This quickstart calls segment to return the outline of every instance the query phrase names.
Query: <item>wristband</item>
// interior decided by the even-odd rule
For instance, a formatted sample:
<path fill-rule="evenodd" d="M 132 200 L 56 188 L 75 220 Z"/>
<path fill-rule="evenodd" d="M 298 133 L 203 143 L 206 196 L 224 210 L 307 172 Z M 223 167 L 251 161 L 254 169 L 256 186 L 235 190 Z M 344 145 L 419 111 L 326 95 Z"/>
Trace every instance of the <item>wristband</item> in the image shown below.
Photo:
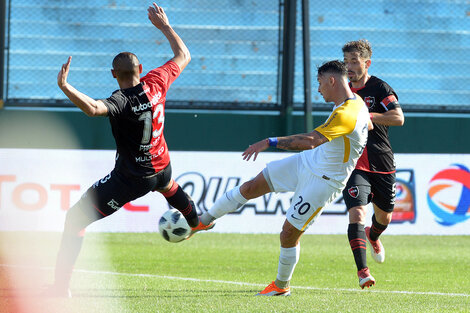
<path fill-rule="evenodd" d="M 369 113 L 370 118 L 372 121 L 373 117 L 373 114 L 371 113 Z"/>
<path fill-rule="evenodd" d="M 268 138 L 268 140 L 269 146 L 274 147 L 276 147 L 278 143 L 278 141 L 277 137 L 272 137 Z"/>

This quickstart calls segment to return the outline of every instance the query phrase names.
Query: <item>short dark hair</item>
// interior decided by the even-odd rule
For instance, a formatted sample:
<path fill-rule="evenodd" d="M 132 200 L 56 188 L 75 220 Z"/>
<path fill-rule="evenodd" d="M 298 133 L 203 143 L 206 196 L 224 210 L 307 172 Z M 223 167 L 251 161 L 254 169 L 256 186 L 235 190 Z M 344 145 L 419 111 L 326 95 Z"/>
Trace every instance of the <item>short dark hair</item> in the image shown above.
<path fill-rule="evenodd" d="M 333 60 L 324 63 L 319 67 L 318 68 L 318 74 L 316 75 L 321 76 L 325 74 L 325 73 L 329 73 L 338 74 L 342 76 L 347 77 L 347 68 L 344 62 L 337 60 Z"/>
<path fill-rule="evenodd" d="M 137 73 L 139 73 L 138 67 L 140 63 L 136 55 L 130 52 L 120 52 L 113 60 L 112 65 L 115 72 L 118 77 L 122 79 L 128 79 L 133 77 Z"/>
<path fill-rule="evenodd" d="M 370 59 L 372 56 L 372 49 L 370 43 L 365 39 L 361 39 L 356 41 L 351 41 L 345 44 L 342 49 L 343 53 L 348 52 L 358 52 L 360 57 L 364 59 Z"/>

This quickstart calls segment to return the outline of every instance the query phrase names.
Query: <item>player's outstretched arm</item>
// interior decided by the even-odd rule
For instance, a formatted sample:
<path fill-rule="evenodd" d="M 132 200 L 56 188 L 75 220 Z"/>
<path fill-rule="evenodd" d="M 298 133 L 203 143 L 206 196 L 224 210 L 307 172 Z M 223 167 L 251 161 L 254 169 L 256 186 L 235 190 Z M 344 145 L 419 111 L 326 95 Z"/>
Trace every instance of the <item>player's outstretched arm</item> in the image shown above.
<path fill-rule="evenodd" d="M 153 6 L 149 6 L 148 11 L 148 17 L 152 24 L 162 32 L 168 40 L 172 49 L 174 56 L 171 60 L 175 62 L 180 68 L 182 72 L 184 69 L 191 60 L 190 53 L 188 49 L 182 40 L 178 35 L 173 29 L 169 23 L 168 19 L 164 10 L 155 3 L 153 3 Z"/>
<path fill-rule="evenodd" d="M 243 159 L 244 160 L 249 161 L 252 156 L 253 156 L 253 161 L 255 161 L 259 153 L 267 149 L 269 146 L 267 139 L 263 139 L 263 140 L 257 142 L 251 145 L 242 153 Z"/>
<path fill-rule="evenodd" d="M 108 114 L 108 110 L 104 103 L 98 100 L 95 100 L 85 94 L 80 92 L 77 90 L 67 82 L 68 75 L 72 58 L 70 55 L 66 63 L 62 65 L 62 67 L 58 74 L 57 81 L 59 87 L 70 100 L 88 116 L 103 116 Z"/>
<path fill-rule="evenodd" d="M 326 137 L 314 130 L 312 132 L 304 134 L 298 134 L 289 136 L 281 137 L 276 137 L 277 143 L 275 146 L 280 149 L 294 151 L 298 151 L 309 150 L 314 148 L 328 141 Z M 269 147 L 269 139 L 264 139 L 251 145 L 244 151 L 242 155 L 244 160 L 249 161 L 253 155 L 253 161 L 255 161 L 259 153 L 265 150 Z"/>
<path fill-rule="evenodd" d="M 328 139 L 320 133 L 315 130 L 311 132 L 303 134 L 299 134 L 283 137 L 278 137 L 278 142 L 276 146 L 277 148 L 285 150 L 298 151 L 309 150 L 314 148 L 328 141 Z"/>

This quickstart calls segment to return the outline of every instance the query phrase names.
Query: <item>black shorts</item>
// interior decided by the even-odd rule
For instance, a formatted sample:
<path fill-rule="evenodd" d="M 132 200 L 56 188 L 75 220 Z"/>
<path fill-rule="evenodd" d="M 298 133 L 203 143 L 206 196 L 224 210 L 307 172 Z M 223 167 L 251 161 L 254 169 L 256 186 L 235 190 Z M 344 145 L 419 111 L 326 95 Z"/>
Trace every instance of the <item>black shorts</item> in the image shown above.
<path fill-rule="evenodd" d="M 93 221 L 95 221 L 114 213 L 127 203 L 145 195 L 149 192 L 165 188 L 170 182 L 172 173 L 170 163 L 166 168 L 154 175 L 147 177 L 138 177 L 125 175 L 116 168 L 111 173 L 94 183 L 83 195 L 77 204 L 84 213 Z"/>
<path fill-rule="evenodd" d="M 343 191 L 343 197 L 348 210 L 353 207 L 360 206 L 364 206 L 371 202 L 385 212 L 390 213 L 393 211 L 396 197 L 396 184 L 395 173 L 385 174 L 372 173 L 359 170 L 354 170 L 346 185 L 345 189 Z"/>

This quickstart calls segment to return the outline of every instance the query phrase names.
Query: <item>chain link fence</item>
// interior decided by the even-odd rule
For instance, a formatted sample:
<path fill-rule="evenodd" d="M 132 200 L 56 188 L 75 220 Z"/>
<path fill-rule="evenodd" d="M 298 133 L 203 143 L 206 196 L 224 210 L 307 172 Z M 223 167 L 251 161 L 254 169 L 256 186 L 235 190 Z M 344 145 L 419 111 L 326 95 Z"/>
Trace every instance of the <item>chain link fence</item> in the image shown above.
<path fill-rule="evenodd" d="M 56 74 L 69 55 L 73 56 L 69 80 L 71 84 L 94 98 L 106 98 L 118 87 L 110 72 L 113 57 L 121 51 L 131 51 L 137 55 L 144 68 L 144 73 L 163 64 L 174 55 L 166 39 L 148 20 L 147 8 L 152 2 L 139 0 L 83 0 L 79 1 L 37 0 L 10 0 L 9 21 L 7 99 L 19 102 L 33 103 L 41 100 L 48 105 L 63 105 L 64 96 L 56 85 Z M 262 0 L 245 1 L 223 0 L 181 0 L 161 3 L 173 27 L 187 45 L 192 55 L 192 60 L 181 76 L 173 85 L 168 96 L 168 106 L 193 107 L 266 107 L 275 106 L 277 102 L 279 49 L 279 2 Z"/>
<path fill-rule="evenodd" d="M 332 59 L 343 59 L 342 46 L 348 41 L 366 39 L 370 42 L 373 50 L 372 61 L 369 73 L 384 80 L 397 92 L 401 105 L 405 111 L 442 112 L 470 112 L 470 2 L 462 0 L 381 0 L 345 1 L 327 1 L 311 2 L 309 11 L 312 76 L 315 75 L 315 66 Z M 298 29 L 296 36 L 297 47 L 296 72 L 294 101 L 298 109 L 303 101 L 302 61 L 301 18 L 298 13 L 297 23 Z M 319 88 L 316 80 L 312 77 L 312 100 L 321 108 L 322 97 L 315 91 Z"/>
<path fill-rule="evenodd" d="M 309 11 L 312 76 L 312 99 L 315 109 L 330 109 L 317 92 L 316 67 L 326 60 L 342 59 L 341 47 L 348 41 L 364 38 L 370 41 L 373 51 L 370 73 L 383 79 L 395 89 L 404 110 L 470 112 L 470 2 L 462 0 L 366 0 L 359 2 L 334 0 L 311 2 Z M 7 5 L 5 98 L 8 105 L 37 105 L 53 107 L 70 105 L 56 85 L 57 72 L 69 55 L 73 56 L 69 81 L 80 90 L 97 99 L 107 97 L 118 87 L 110 72 L 112 58 L 121 51 L 132 51 L 138 56 L 146 72 L 164 63 L 173 56 L 166 38 L 147 20 L 147 7 L 152 2 L 140 0 L 8 0 Z M 186 43 L 192 55 L 192 61 L 170 89 L 167 102 L 168 108 L 281 109 L 280 101 L 282 49 L 283 1 L 261 0 L 174 0 L 161 2 L 173 27 Z M 301 4 L 297 1 L 296 59 L 294 91 L 294 109 L 301 110 L 304 101 L 302 61 L 302 35 Z"/>

